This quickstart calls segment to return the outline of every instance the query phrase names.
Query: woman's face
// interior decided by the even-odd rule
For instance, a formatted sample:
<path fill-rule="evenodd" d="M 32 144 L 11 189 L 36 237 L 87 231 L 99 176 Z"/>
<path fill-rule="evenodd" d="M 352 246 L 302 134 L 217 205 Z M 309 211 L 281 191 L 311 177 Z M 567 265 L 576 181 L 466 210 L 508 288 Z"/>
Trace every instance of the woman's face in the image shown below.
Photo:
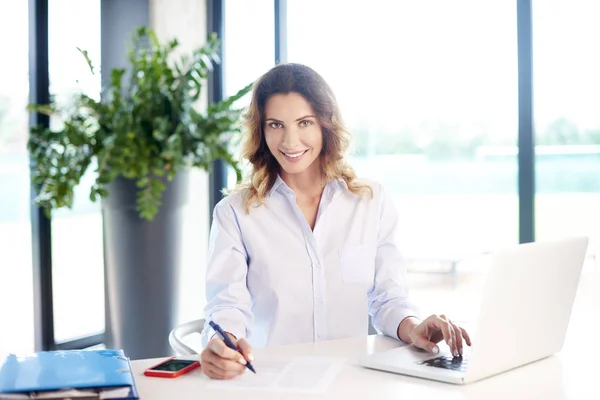
<path fill-rule="evenodd" d="M 265 123 L 264 130 L 267 146 L 280 165 L 285 174 L 297 174 L 317 172 L 320 168 L 319 158 L 323 145 L 322 130 L 311 104 L 302 96 L 296 93 L 277 94 L 270 97 L 265 104 Z"/>

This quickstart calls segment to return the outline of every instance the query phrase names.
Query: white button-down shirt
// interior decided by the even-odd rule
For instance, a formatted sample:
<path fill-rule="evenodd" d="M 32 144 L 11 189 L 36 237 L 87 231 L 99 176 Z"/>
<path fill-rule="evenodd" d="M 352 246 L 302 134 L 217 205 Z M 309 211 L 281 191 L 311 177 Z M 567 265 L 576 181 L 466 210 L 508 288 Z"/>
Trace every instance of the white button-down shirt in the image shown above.
<path fill-rule="evenodd" d="M 367 334 L 369 313 L 376 331 L 397 338 L 398 325 L 405 317 L 418 315 L 409 301 L 405 266 L 394 240 L 398 220 L 392 200 L 377 183 L 367 182 L 374 189 L 374 197 L 355 195 L 341 182 L 331 181 L 324 189 L 313 232 L 297 205 L 294 191 L 279 177 L 267 195 L 265 204 L 246 213 L 242 193 L 235 193 L 225 198 L 215 207 L 210 239 L 206 284 L 207 305 L 205 309 L 206 324 L 203 333 L 203 346 L 216 333 L 207 325 L 210 319 L 238 338 L 246 337 L 252 346 L 258 347 L 335 339 Z"/>

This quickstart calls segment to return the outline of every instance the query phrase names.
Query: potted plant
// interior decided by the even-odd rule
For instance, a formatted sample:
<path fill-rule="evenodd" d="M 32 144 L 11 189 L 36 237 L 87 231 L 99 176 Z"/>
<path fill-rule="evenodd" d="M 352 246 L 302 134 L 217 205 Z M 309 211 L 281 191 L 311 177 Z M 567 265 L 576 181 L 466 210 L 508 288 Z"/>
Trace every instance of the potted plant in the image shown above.
<path fill-rule="evenodd" d="M 234 107 L 234 102 L 250 91 L 250 84 L 229 98 L 200 110 L 198 104 L 203 92 L 203 84 L 218 59 L 219 40 L 215 35 L 210 36 L 205 44 L 188 55 L 173 57 L 179 42 L 160 43 L 152 30 L 142 26 L 133 33 L 127 69 L 111 69 L 110 84 L 103 91 L 99 101 L 81 93 L 76 95 L 70 107 L 61 109 L 55 103 L 30 105 L 29 110 L 57 117 L 62 123 L 59 129 L 32 126 L 28 146 L 33 161 L 32 180 L 37 190 L 35 201 L 50 216 L 54 209 L 73 206 L 74 190 L 88 169 L 94 168 L 95 178 L 89 190 L 90 200 L 102 200 L 105 267 L 106 320 L 107 346 L 124 348 L 131 358 L 159 357 L 170 353 L 167 337 L 174 324 L 180 249 L 181 209 L 185 202 L 187 189 L 187 170 L 194 167 L 209 171 L 214 160 L 221 159 L 234 168 L 239 181 L 241 172 L 230 150 L 230 138 L 240 131 L 240 109 Z M 79 49 L 94 74 L 94 68 L 85 50 Z"/>

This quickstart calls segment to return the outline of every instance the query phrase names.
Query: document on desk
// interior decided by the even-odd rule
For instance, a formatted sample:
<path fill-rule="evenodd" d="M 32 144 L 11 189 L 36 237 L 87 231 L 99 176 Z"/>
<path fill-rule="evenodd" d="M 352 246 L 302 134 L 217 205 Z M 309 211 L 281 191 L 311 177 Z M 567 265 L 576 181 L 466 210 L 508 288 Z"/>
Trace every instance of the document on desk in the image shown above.
<path fill-rule="evenodd" d="M 325 392 L 345 362 L 345 358 L 323 357 L 297 357 L 291 360 L 282 360 L 270 359 L 256 360 L 252 363 L 256 370 L 257 374 L 247 371 L 242 375 L 231 380 L 215 381 L 211 382 L 207 387 L 214 389 L 251 390 L 257 390 L 277 392 L 295 392 L 315 394 Z"/>

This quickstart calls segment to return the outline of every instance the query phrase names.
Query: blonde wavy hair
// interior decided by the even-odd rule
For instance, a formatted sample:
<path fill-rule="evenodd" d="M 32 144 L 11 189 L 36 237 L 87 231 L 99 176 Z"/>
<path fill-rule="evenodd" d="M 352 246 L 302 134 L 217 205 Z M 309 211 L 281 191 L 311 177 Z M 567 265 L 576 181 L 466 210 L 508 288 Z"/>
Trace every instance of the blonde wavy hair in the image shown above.
<path fill-rule="evenodd" d="M 254 83 L 251 102 L 244 116 L 245 135 L 242 143 L 241 158 L 250 164 L 251 171 L 246 181 L 237 186 L 233 191 L 244 191 L 246 212 L 250 212 L 251 207 L 263 205 L 265 197 L 276 181 L 280 166 L 267 147 L 264 133 L 265 119 L 265 106 L 268 99 L 275 94 L 297 93 L 304 97 L 312 106 L 322 130 L 323 138 L 323 146 L 320 157 L 321 166 L 326 182 L 336 180 L 345 183 L 348 189 L 354 194 L 373 196 L 373 191 L 370 186 L 357 182 L 355 172 L 345 159 L 345 155 L 350 143 L 351 136 L 343 124 L 336 99 L 329 85 L 316 71 L 302 64 L 288 63 L 277 65 L 263 75 Z"/>

